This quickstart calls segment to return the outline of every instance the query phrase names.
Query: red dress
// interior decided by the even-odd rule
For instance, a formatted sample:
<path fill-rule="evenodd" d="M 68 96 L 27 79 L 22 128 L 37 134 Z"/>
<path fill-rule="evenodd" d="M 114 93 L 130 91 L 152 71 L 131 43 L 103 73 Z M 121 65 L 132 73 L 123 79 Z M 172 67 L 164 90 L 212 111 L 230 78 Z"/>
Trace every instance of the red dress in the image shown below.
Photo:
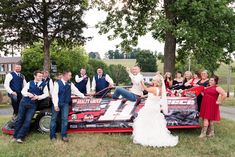
<path fill-rule="evenodd" d="M 220 115 L 219 104 L 216 103 L 216 102 L 218 98 L 219 94 L 216 90 L 216 87 L 218 86 L 213 86 L 204 89 L 204 94 L 201 105 L 200 113 L 200 117 L 203 117 L 201 118 L 215 121 L 219 121 L 220 119 Z"/>
<path fill-rule="evenodd" d="M 169 89 L 170 87 L 170 85 L 168 81 L 167 80 L 163 81 L 165 82 L 166 89 Z"/>

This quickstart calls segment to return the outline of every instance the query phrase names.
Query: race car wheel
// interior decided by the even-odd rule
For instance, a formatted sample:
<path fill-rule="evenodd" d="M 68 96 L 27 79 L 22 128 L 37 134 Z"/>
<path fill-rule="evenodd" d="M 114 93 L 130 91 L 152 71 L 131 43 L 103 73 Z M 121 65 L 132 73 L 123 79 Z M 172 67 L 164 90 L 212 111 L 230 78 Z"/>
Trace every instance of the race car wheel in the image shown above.
<path fill-rule="evenodd" d="M 46 112 L 42 112 L 40 113 L 36 116 L 36 120 L 35 121 L 37 130 L 43 133 L 49 133 L 50 131 L 50 125 L 51 117 L 51 113 Z"/>

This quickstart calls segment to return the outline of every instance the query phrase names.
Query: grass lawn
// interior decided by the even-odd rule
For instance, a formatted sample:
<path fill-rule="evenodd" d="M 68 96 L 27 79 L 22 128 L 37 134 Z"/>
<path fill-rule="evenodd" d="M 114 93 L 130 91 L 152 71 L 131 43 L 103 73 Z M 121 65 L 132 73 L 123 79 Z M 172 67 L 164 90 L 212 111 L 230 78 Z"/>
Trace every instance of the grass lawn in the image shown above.
<path fill-rule="evenodd" d="M 232 121 L 223 119 L 220 123 L 216 125 L 216 137 L 211 139 L 198 139 L 199 129 L 183 130 L 176 130 L 172 131 L 174 134 L 179 136 L 179 143 L 176 147 L 170 148 L 160 148 L 144 147 L 139 145 L 133 144 L 131 138 L 131 134 L 118 133 L 110 134 L 91 133 L 85 134 L 69 134 L 70 139 L 70 143 L 64 143 L 59 140 L 53 143 L 49 139 L 48 135 L 44 134 L 36 133 L 31 133 L 24 144 L 10 143 L 9 142 L 11 138 L 10 136 L 0 133 L 0 156 L 13 157 L 44 157 L 53 156 L 57 157 L 61 156 L 66 157 L 80 157 L 78 156 L 87 157 L 97 156 L 102 157 L 137 157 L 141 156 L 150 157 L 190 157 L 235 157 L 235 121 Z M 0 125 L 1 125 L 10 118 L 7 116 L 0 116 Z"/>
<path fill-rule="evenodd" d="M 230 106 L 235 107 L 235 97 L 233 96 L 229 96 L 231 97 L 227 97 L 224 102 L 222 106 Z"/>
<path fill-rule="evenodd" d="M 9 108 L 10 106 L 10 104 L 4 103 L 5 104 L 0 104 L 0 109 L 5 108 Z"/>

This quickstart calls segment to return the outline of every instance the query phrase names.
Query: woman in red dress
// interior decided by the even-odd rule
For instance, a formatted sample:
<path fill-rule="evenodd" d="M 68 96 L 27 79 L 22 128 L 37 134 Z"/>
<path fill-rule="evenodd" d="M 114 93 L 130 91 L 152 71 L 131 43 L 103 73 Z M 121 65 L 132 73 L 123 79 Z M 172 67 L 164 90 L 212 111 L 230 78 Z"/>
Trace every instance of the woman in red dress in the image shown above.
<path fill-rule="evenodd" d="M 203 120 L 203 127 L 201 133 L 199 137 L 202 138 L 207 136 L 209 137 L 213 137 L 214 135 L 214 131 L 213 122 L 216 121 L 220 121 L 220 116 L 219 105 L 222 104 L 222 103 L 226 97 L 226 93 L 222 88 L 217 86 L 219 78 L 217 77 L 219 76 L 212 76 L 209 81 L 209 86 L 204 89 L 203 94 L 204 95 L 202 101 L 200 112 L 200 116 Z M 220 96 L 221 94 L 220 101 L 218 101 L 219 94 Z"/>
<path fill-rule="evenodd" d="M 167 89 L 171 88 L 173 84 L 173 80 L 172 75 L 170 72 L 166 72 L 164 76 L 164 80 L 166 88 Z"/>

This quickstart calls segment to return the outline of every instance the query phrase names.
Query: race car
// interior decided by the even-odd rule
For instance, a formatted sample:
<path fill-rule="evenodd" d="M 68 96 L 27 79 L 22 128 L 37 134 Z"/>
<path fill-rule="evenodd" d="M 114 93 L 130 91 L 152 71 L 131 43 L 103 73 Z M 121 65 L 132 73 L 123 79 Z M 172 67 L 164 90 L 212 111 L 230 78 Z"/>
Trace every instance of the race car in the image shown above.
<path fill-rule="evenodd" d="M 68 132 L 132 132 L 133 121 L 138 115 L 139 110 L 143 107 L 146 99 L 145 97 L 141 97 L 135 102 L 128 101 L 125 99 L 114 99 L 107 97 L 107 93 L 112 89 L 108 89 L 103 96 L 99 97 L 94 96 L 84 99 L 78 97 L 72 96 L 68 119 Z M 169 113 L 165 117 L 167 121 L 167 126 L 169 129 L 178 128 L 199 128 L 199 121 L 196 98 L 196 95 L 189 94 L 191 96 L 183 97 L 179 97 L 169 96 L 167 97 Z M 44 105 L 44 107 L 39 107 L 36 113 L 34 121 L 36 127 L 38 131 L 48 133 L 49 129 L 51 116 L 50 105 Z M 14 131 L 14 121 L 9 121 L 2 129 L 4 133 L 12 134 Z"/>

